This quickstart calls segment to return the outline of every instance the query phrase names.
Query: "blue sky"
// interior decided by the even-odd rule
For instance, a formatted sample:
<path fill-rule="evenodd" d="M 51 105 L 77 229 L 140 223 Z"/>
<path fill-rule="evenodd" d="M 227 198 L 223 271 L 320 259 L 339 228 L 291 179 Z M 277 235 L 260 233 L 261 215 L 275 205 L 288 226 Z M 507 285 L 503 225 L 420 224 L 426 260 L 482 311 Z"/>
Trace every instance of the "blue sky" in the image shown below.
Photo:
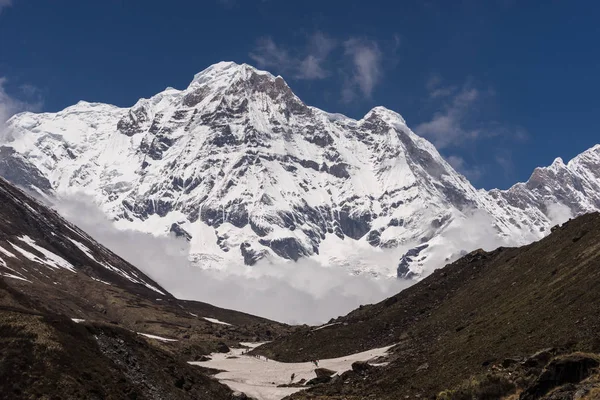
<path fill-rule="evenodd" d="M 519 1 L 515 0 L 397 1 L 347 1 L 217 0 L 191 1 L 116 0 L 94 1 L 68 0 L 0 0 L 0 118 L 21 109 L 57 111 L 82 99 L 129 106 L 168 87 L 185 88 L 195 73 L 222 59 L 245 62 L 283 76 L 301 99 L 319 108 L 359 118 L 375 105 L 382 105 L 402 114 L 412 129 L 431 140 L 452 164 L 480 187 L 508 187 L 514 182 L 527 179 L 535 166 L 549 165 L 558 155 L 566 160 L 600 142 L 600 3 L 595 1 Z"/>

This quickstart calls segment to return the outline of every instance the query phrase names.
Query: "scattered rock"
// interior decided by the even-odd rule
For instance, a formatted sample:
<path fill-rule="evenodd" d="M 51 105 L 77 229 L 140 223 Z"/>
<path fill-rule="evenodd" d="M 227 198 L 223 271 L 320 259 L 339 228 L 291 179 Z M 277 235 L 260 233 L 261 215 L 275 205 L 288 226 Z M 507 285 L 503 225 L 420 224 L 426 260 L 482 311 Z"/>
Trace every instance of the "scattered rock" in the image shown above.
<path fill-rule="evenodd" d="M 554 354 L 555 349 L 549 348 L 540 351 L 536 353 L 528 358 L 523 362 L 523 366 L 529 368 L 541 368 L 547 364 L 552 358 Z"/>
<path fill-rule="evenodd" d="M 428 370 L 429 368 L 429 364 L 427 363 L 425 363 L 421 365 L 417 368 L 417 372 L 422 371 Z"/>
<path fill-rule="evenodd" d="M 220 353 L 228 353 L 230 352 L 230 348 L 224 343 L 223 342 L 219 342 L 217 345 L 217 351 Z"/>
<path fill-rule="evenodd" d="M 503 360 L 501 365 L 502 365 L 503 368 L 508 368 L 519 363 L 521 360 L 522 359 L 514 358 L 507 358 Z"/>
<path fill-rule="evenodd" d="M 317 378 L 326 377 L 330 377 L 337 373 L 335 371 L 325 368 L 318 368 L 314 370 L 314 371 L 317 377 Z"/>
<path fill-rule="evenodd" d="M 357 361 L 352 364 L 352 370 L 357 373 L 359 374 L 363 374 L 373 368 L 374 367 L 364 361 Z"/>
<path fill-rule="evenodd" d="M 329 376 L 322 376 L 320 377 L 314 378 L 305 383 L 307 384 L 305 385 L 315 385 L 319 384 L 328 383 L 330 382 L 332 378 Z"/>

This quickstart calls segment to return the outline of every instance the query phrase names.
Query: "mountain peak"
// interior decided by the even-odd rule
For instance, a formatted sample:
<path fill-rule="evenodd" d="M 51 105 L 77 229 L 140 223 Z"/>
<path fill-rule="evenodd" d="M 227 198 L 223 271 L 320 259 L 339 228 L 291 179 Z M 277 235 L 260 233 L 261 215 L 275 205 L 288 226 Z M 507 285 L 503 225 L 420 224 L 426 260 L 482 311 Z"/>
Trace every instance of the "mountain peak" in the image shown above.
<path fill-rule="evenodd" d="M 191 86 L 195 84 L 201 85 L 211 81 L 215 81 L 224 83 L 230 83 L 236 79 L 247 79 L 254 74 L 268 76 L 275 80 L 275 76 L 266 71 L 260 70 L 246 63 L 239 64 L 232 61 L 223 61 L 214 64 L 196 74 L 190 85 Z"/>
<path fill-rule="evenodd" d="M 566 166 L 562 158 L 561 157 L 557 157 L 553 162 L 550 167 L 552 169 L 561 169 L 566 167 Z"/>
<path fill-rule="evenodd" d="M 554 163 L 562 174 L 539 168 L 530 182 L 507 192 L 480 192 L 446 163 L 432 144 L 410 131 L 401 115 L 383 106 L 374 107 L 360 121 L 304 105 L 281 77 L 235 62 L 219 62 L 197 74 L 187 90 L 166 90 L 129 108 L 113 108 L 85 102 L 57 113 L 14 118 L 8 123 L 17 138 L 9 144 L 13 150 L 0 152 L 0 172 L 17 182 L 35 182 L 32 186 L 50 188 L 59 195 L 81 190 L 91 195 L 121 227 L 132 227 L 158 235 L 174 233 L 189 240 L 193 262 L 208 267 L 240 262 L 251 264 L 264 257 L 278 257 L 294 260 L 307 256 L 350 267 L 353 273 L 397 274 L 398 262 L 374 267 L 363 257 L 347 258 L 357 246 L 415 249 L 401 260 L 403 268 L 419 274 L 431 268 L 424 262 L 443 244 L 450 254 L 461 252 L 465 245 L 444 236 L 447 229 L 461 229 L 462 222 L 470 220 L 472 208 L 488 216 L 500 238 L 511 237 L 517 243 L 543 236 L 554 222 L 544 212 L 549 198 L 570 206 L 573 215 L 600 207 L 598 170 L 600 155 L 593 150 L 578 157 L 577 166 L 565 168 L 561 160 Z M 558 175 L 572 191 L 565 192 L 551 181 Z"/>
<path fill-rule="evenodd" d="M 369 111 L 363 118 L 363 120 L 367 120 L 374 117 L 378 117 L 386 122 L 393 124 L 395 123 L 399 123 L 403 125 L 407 125 L 405 119 L 398 113 L 385 107 L 381 106 L 376 106 Z"/>

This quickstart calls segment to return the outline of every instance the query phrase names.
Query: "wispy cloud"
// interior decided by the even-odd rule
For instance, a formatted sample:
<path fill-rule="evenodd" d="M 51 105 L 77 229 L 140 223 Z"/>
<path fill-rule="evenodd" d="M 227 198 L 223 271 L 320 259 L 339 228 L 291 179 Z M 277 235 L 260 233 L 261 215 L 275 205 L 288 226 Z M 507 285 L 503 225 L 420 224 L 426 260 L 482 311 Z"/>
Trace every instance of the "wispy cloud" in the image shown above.
<path fill-rule="evenodd" d="M 323 79 L 331 75 L 324 65 L 331 53 L 337 46 L 337 41 L 320 32 L 317 32 L 310 37 L 308 48 L 308 52 L 299 65 L 299 69 L 296 73 L 296 78 L 301 79 Z"/>
<path fill-rule="evenodd" d="M 100 242 L 133 264 L 179 298 L 203 301 L 219 306 L 238 310 L 289 323 L 304 323 L 319 324 L 339 315 L 344 315 L 360 305 L 380 301 L 411 285 L 413 282 L 392 278 L 375 280 L 367 276 L 353 276 L 345 269 L 325 266 L 312 259 L 301 259 L 297 262 L 261 261 L 251 267 L 238 263 L 228 263 L 223 270 L 205 270 L 189 264 L 189 242 L 171 237 L 159 237 L 136 231 L 117 229 L 94 203 L 92 198 L 79 194 L 75 196 L 55 200 L 53 206 L 61 215 L 79 226 Z M 377 251 L 367 252 L 364 256 L 368 264 L 379 265 L 385 264 L 396 265 L 399 255 L 390 249 L 386 252 Z"/>
<path fill-rule="evenodd" d="M 280 73 L 288 74 L 295 79 L 310 80 L 323 79 L 331 75 L 325 65 L 331 52 L 337 47 L 337 42 L 328 36 L 320 32 L 316 32 L 308 38 L 305 50 L 294 50 L 293 53 L 299 55 L 293 56 L 290 55 L 291 52 L 279 45 L 270 37 L 263 37 L 258 40 L 255 47 L 249 54 L 250 58 L 256 62 L 257 66 L 263 68 L 276 68 Z"/>
<path fill-rule="evenodd" d="M 499 164 L 503 171 L 506 177 L 507 176 L 511 176 L 514 172 L 515 167 L 511 155 L 507 152 L 502 153 L 504 154 L 500 154 L 495 157 L 495 161 Z"/>
<path fill-rule="evenodd" d="M 457 90 L 457 86 L 453 85 L 448 86 L 442 85 L 443 80 L 440 74 L 432 74 L 426 83 L 426 88 L 428 92 L 430 99 L 436 99 L 443 98 L 447 97 L 451 95 Z"/>
<path fill-rule="evenodd" d="M 461 155 L 461 149 L 467 146 L 475 146 L 478 142 L 493 138 L 500 139 L 499 143 L 514 145 L 527 139 L 528 135 L 524 128 L 486 118 L 485 110 L 490 107 L 490 102 L 497 93 L 491 88 L 482 88 L 474 83 L 473 79 L 468 79 L 462 84 L 447 84 L 440 74 L 432 74 L 425 84 L 429 104 L 435 105 L 437 109 L 429 120 L 421 123 L 414 128 L 416 133 L 428 139 L 440 150 L 446 154 L 446 158 L 453 167 L 472 181 L 476 181 L 485 175 L 487 168 L 470 166 Z M 496 149 L 496 155 L 490 159 L 500 166 L 506 175 L 510 174 L 513 168 L 511 159 L 505 155 L 502 145 Z"/>
<path fill-rule="evenodd" d="M 456 170 L 462 174 L 472 182 L 476 182 L 484 175 L 484 171 L 482 167 L 478 166 L 469 166 L 466 162 L 463 157 L 456 155 L 451 155 L 446 158 L 447 162 Z"/>
<path fill-rule="evenodd" d="M 286 71 L 293 63 L 287 51 L 276 44 L 271 37 L 263 37 L 258 40 L 255 48 L 249 55 L 257 64 L 259 67 L 264 68 L 275 67 Z"/>
<path fill-rule="evenodd" d="M 261 68 L 271 68 L 280 73 L 297 80 L 321 80 L 332 76 L 334 71 L 342 78 L 342 101 L 349 102 L 361 97 L 371 98 L 375 88 L 382 80 L 384 59 L 380 44 L 376 41 L 364 38 L 352 37 L 342 40 L 336 39 L 322 32 L 318 31 L 307 37 L 305 46 L 297 47 L 286 47 L 277 43 L 270 37 L 260 38 L 248 56 Z M 393 35 L 390 54 L 395 54 L 401 43 L 400 35 Z"/>
<path fill-rule="evenodd" d="M 374 41 L 357 38 L 351 38 L 344 42 L 344 53 L 351 59 L 352 65 L 352 70 L 351 77 L 347 79 L 343 94 L 344 100 L 348 101 L 353 99 L 357 88 L 365 96 L 370 98 L 376 85 L 380 82 L 382 75 L 382 53 L 378 44 Z"/>
<path fill-rule="evenodd" d="M 452 84 L 445 84 L 440 75 L 434 74 L 428 80 L 425 86 L 427 90 L 429 102 L 437 105 L 437 109 L 430 120 L 416 125 L 415 132 L 432 141 L 438 149 L 461 146 L 467 142 L 500 136 L 513 141 L 522 141 L 527 139 L 528 135 L 525 129 L 521 127 L 486 119 L 483 111 L 491 100 L 496 94 L 493 88 L 482 88 L 476 85 L 472 79 L 468 78 L 462 85 Z"/>
<path fill-rule="evenodd" d="M 479 138 L 482 134 L 482 130 L 478 128 L 469 127 L 469 121 L 476 106 L 482 95 L 481 91 L 468 82 L 466 83 L 458 90 L 451 87 L 443 87 L 438 85 L 435 80 L 428 83 L 430 89 L 429 94 L 431 98 L 446 98 L 441 110 L 435 112 L 431 120 L 420 124 L 414 129 L 418 134 L 431 140 L 438 149 L 442 149 L 451 146 L 459 144 L 467 140 L 471 140 Z"/>
<path fill-rule="evenodd" d="M 1 13 L 3 9 L 12 5 L 12 0 L 0 0 L 0 13 Z"/>
<path fill-rule="evenodd" d="M 39 91 L 33 85 L 21 85 L 20 88 L 22 98 L 18 98 L 9 94 L 6 89 L 8 79 L 4 77 L 0 77 L 0 143 L 5 141 L 7 135 L 6 122 L 11 116 L 19 112 L 26 111 L 36 111 L 40 109 L 42 105 L 42 101 Z"/>

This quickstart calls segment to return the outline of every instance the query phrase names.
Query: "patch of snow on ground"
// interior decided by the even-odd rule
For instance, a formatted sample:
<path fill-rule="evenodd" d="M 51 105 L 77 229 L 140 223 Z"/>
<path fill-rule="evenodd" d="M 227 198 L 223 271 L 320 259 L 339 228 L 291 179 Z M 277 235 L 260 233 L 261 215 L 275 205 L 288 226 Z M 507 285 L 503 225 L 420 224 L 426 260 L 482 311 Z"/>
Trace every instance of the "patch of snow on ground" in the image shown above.
<path fill-rule="evenodd" d="M 22 277 L 20 277 L 16 275 L 5 273 L 0 273 L 0 275 L 4 277 L 16 279 L 29 282 L 30 283 L 32 283 L 33 282 L 29 280 Z"/>
<path fill-rule="evenodd" d="M 166 295 L 166 294 L 154 286 L 142 281 L 143 285 L 152 290 L 162 295 Z"/>
<path fill-rule="evenodd" d="M 86 319 L 71 318 L 73 322 L 78 323 L 84 322 L 85 320 Z"/>
<path fill-rule="evenodd" d="M 243 354 L 248 349 L 233 349 L 228 354 L 218 353 L 211 354 L 212 359 L 205 362 L 190 362 L 190 364 L 227 371 L 215 375 L 221 383 L 225 384 L 235 391 L 239 391 L 258 400 L 278 400 L 304 389 L 302 388 L 281 388 L 276 386 L 290 383 L 292 374 L 294 374 L 294 382 L 304 379 L 309 380 L 316 377 L 314 364 L 309 362 L 301 363 L 283 363 L 271 360 L 267 360 L 263 357 L 258 358 Z M 375 349 L 334 359 L 319 360 L 319 368 L 325 368 L 333 370 L 340 374 L 351 369 L 352 362 L 361 361 L 370 361 L 386 355 L 391 346 Z M 241 345 L 249 345 L 249 343 L 241 343 Z M 251 344 L 247 347 L 257 347 Z"/>
<path fill-rule="evenodd" d="M 226 323 L 214 318 L 204 317 L 202 318 L 210 322 L 215 324 L 219 324 L 223 325 L 232 326 L 232 324 Z"/>
<path fill-rule="evenodd" d="M 97 263 L 100 263 L 94 256 L 89 248 L 82 243 L 76 240 L 70 238 L 66 238 L 70 241 L 84 253 L 86 254 L 86 256 Z"/>
<path fill-rule="evenodd" d="M 6 256 L 10 258 L 17 258 L 14 254 L 6 250 L 2 247 L 0 245 L 0 253 L 1 253 Z"/>
<path fill-rule="evenodd" d="M 166 338 L 150 334 L 143 333 L 137 332 L 137 334 L 153 339 L 166 342 L 174 342 L 179 340 L 175 339 Z"/>
<path fill-rule="evenodd" d="M 337 323 L 333 323 L 320 326 L 313 329 L 313 331 L 316 331 L 333 326 L 340 324 L 339 322 Z"/>
<path fill-rule="evenodd" d="M 110 283 L 94 277 L 91 277 L 92 280 L 100 282 L 107 285 L 111 285 Z"/>
<path fill-rule="evenodd" d="M 46 258 L 44 260 L 29 252 L 9 242 L 17 251 L 27 258 L 33 261 L 50 267 L 56 269 L 63 268 L 76 273 L 75 267 L 63 258 L 52 252 L 36 244 L 35 241 L 26 235 L 22 236 L 17 239 L 42 254 Z"/>

